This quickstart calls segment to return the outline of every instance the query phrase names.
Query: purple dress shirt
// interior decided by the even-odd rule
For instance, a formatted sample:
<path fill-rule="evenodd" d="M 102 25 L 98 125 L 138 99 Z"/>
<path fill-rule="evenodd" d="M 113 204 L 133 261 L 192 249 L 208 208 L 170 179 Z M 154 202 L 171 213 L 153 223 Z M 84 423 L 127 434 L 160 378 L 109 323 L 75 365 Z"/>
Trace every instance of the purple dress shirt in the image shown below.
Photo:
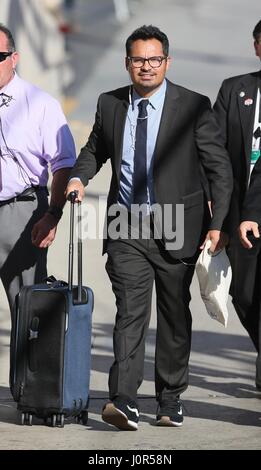
<path fill-rule="evenodd" d="M 75 145 L 64 114 L 58 101 L 42 90 L 23 80 L 16 73 L 13 79 L 4 87 L 0 91 L 0 161 L 1 165 L 0 200 L 7 200 L 21 193 L 27 188 L 33 185 L 47 186 L 49 164 L 52 174 L 62 168 L 69 168 L 74 165 L 76 158 Z"/>

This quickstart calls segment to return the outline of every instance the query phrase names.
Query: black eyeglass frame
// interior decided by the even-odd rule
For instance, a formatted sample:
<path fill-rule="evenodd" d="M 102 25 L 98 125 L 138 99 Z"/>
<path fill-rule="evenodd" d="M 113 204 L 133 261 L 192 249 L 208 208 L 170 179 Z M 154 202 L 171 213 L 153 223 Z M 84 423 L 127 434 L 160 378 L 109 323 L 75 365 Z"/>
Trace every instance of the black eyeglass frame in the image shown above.
<path fill-rule="evenodd" d="M 138 56 L 134 57 L 128 56 L 127 58 L 128 60 L 131 64 L 133 68 L 139 68 L 143 67 L 146 61 L 147 61 L 151 68 L 159 68 L 162 64 L 163 60 L 167 60 L 169 58 L 166 56 L 155 56 L 147 58 L 139 57 Z M 155 66 L 154 64 L 154 66 L 149 62 L 154 59 L 156 59 L 160 61 L 159 65 Z M 142 65 L 134 65 L 133 63 L 133 59 L 139 59 L 142 63 L 143 61 Z"/>
<path fill-rule="evenodd" d="M 14 53 L 10 51 L 6 52 L 8 51 L 4 52 L 0 52 L 0 62 L 1 62 L 5 61 L 7 57 L 11 56 L 11 55 Z"/>

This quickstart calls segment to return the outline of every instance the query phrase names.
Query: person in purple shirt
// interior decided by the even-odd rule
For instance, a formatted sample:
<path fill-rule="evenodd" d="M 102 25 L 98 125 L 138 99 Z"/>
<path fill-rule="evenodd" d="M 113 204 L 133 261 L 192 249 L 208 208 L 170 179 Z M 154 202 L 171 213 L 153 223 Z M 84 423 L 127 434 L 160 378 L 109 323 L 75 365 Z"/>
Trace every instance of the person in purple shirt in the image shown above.
<path fill-rule="evenodd" d="M 41 282 L 47 274 L 47 249 L 54 240 L 58 222 L 62 215 L 62 210 L 66 200 L 64 194 L 70 169 L 74 164 L 76 157 L 74 141 L 59 103 L 45 92 L 20 78 L 15 71 L 19 56 L 11 33 L 4 25 L 0 24 L 0 227 L 0 276 L 7 295 L 12 315 L 16 295 L 22 286 Z M 49 166 L 53 176 L 51 190 L 50 205 L 48 201 L 47 183 Z"/>

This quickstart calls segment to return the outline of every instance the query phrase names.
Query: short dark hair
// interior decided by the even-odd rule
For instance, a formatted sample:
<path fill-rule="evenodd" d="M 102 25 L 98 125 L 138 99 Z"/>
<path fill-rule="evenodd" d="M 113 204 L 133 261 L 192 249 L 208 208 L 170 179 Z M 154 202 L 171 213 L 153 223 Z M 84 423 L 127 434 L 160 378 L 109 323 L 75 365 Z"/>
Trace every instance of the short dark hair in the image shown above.
<path fill-rule="evenodd" d="M 154 38 L 160 41 L 162 45 L 163 53 L 167 57 L 169 53 L 169 42 L 168 38 L 165 33 L 164 33 L 158 28 L 152 25 L 147 26 L 143 25 L 135 30 L 128 38 L 126 42 L 126 53 L 127 57 L 130 56 L 131 52 L 132 43 L 135 41 L 140 39 L 145 41 Z"/>
<path fill-rule="evenodd" d="M 259 41 L 261 34 L 261 19 L 256 25 L 253 31 L 253 36 L 255 40 L 255 41 Z"/>
<path fill-rule="evenodd" d="M 1 23 L 0 24 L 0 32 L 4 33 L 6 35 L 8 43 L 8 48 L 9 52 L 15 52 L 16 48 L 14 39 L 10 30 L 5 26 Z"/>

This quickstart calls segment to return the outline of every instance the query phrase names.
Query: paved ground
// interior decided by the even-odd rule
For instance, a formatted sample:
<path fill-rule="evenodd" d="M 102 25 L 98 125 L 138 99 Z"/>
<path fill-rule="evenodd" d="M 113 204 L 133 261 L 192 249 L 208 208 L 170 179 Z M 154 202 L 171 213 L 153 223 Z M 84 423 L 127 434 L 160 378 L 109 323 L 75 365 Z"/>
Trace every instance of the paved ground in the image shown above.
<path fill-rule="evenodd" d="M 103 423 L 100 416 L 101 408 L 108 395 L 107 386 L 107 373 L 112 360 L 112 332 L 115 310 L 114 301 L 104 268 L 105 259 L 101 255 L 101 240 L 94 239 L 84 241 L 84 281 L 93 288 L 95 295 L 95 308 L 93 318 L 93 336 L 90 417 L 87 427 L 68 422 L 64 429 L 45 427 L 39 420 L 33 427 L 19 426 L 18 413 L 8 391 L 9 349 L 9 316 L 4 294 L 1 289 L 0 324 L 0 449 L 61 449 L 110 450 L 114 451 L 128 449 L 139 451 L 146 449 L 156 451 L 165 450 L 169 451 L 195 449 L 236 449 L 240 450 L 261 449 L 261 400 L 254 387 L 255 353 L 231 306 L 227 330 L 209 318 L 200 299 L 196 278 L 192 286 L 193 340 L 190 367 L 190 387 L 183 396 L 186 412 L 184 426 L 180 429 L 169 429 L 157 428 L 154 424 L 156 405 L 154 398 L 153 371 L 154 339 L 156 325 L 155 308 L 153 304 L 150 330 L 147 341 L 145 369 L 145 379 L 140 390 L 141 421 L 138 432 L 120 432 Z M 71 112 L 69 119 L 79 148 L 84 142 L 90 128 L 98 92 L 126 83 L 127 76 L 123 66 L 124 44 L 127 35 L 137 26 L 144 23 L 154 23 L 166 31 L 172 43 L 171 53 L 174 57 L 173 69 L 168 78 L 209 95 L 213 100 L 222 79 L 227 76 L 257 69 L 251 45 L 251 32 L 259 17 L 259 2 L 253 1 L 247 4 L 235 0 L 215 2 L 207 0 L 171 1 L 145 0 L 134 2 L 133 17 L 115 35 L 112 43 L 98 59 L 76 95 L 77 107 Z M 49 272 L 59 278 L 67 278 L 68 207 L 60 224 L 56 241 L 49 253 Z M 99 196 L 106 194 L 110 173 L 106 166 L 87 190 L 87 202 L 98 210 Z"/>

